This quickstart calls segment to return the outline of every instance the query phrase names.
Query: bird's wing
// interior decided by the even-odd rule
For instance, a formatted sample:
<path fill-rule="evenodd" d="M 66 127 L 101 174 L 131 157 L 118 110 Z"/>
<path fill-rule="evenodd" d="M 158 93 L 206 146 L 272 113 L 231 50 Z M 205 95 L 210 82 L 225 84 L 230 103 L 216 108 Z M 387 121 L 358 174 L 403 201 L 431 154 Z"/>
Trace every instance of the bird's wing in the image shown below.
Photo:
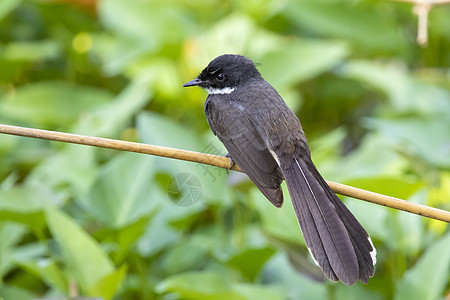
<path fill-rule="evenodd" d="M 248 176 L 265 196 L 270 201 L 277 207 L 281 206 L 283 202 L 283 195 L 280 185 L 283 179 L 281 172 L 277 163 L 270 152 L 247 114 L 242 113 L 241 109 L 230 107 L 224 110 L 216 106 L 221 104 L 210 101 L 205 104 L 205 111 L 208 122 L 213 132 L 220 140 L 228 151 L 232 159 Z"/>

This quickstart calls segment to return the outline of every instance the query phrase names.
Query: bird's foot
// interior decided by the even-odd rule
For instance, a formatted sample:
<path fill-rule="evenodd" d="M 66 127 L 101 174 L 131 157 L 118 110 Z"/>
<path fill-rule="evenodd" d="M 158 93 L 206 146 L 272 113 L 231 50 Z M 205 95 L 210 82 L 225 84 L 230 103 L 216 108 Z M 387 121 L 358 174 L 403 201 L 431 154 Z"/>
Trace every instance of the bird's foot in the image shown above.
<path fill-rule="evenodd" d="M 227 157 L 230 161 L 230 167 L 228 168 L 226 168 L 227 176 L 229 173 L 229 171 L 234 165 L 235 164 L 230 154 L 228 153 L 224 156 Z"/>

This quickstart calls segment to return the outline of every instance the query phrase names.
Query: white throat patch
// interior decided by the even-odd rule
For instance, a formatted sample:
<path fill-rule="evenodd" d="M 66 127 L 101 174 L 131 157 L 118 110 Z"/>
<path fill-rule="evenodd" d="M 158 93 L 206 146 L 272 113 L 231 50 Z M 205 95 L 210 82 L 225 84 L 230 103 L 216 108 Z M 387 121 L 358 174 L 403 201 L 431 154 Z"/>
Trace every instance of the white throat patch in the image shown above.
<path fill-rule="evenodd" d="M 204 89 L 210 94 L 228 94 L 232 93 L 235 89 L 233 86 L 233 88 L 227 87 L 220 89 L 213 88 L 209 87 Z"/>

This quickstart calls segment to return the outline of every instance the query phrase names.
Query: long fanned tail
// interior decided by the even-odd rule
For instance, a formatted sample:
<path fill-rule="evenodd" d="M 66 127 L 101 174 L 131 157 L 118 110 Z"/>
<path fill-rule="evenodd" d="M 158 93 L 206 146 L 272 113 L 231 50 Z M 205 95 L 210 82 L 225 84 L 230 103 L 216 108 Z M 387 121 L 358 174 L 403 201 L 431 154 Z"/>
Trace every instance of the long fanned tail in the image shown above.
<path fill-rule="evenodd" d="M 352 285 L 359 280 L 366 284 L 374 273 L 375 249 L 367 233 L 351 213 L 329 187 L 316 169 L 309 156 L 301 157 L 294 157 L 280 157 L 281 167 L 306 244 L 315 261 L 330 280 L 335 281 L 341 281 L 348 285 Z"/>

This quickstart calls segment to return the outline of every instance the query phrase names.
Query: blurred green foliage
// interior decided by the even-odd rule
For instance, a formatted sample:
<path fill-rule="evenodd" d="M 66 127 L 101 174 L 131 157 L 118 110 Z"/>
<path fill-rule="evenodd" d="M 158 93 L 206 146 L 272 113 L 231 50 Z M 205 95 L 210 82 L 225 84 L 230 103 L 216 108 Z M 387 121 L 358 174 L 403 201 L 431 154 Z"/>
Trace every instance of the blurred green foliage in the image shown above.
<path fill-rule="evenodd" d="M 210 60 L 223 53 L 242 53 L 259 63 L 263 76 L 274 85 L 299 116 L 308 135 L 315 162 L 325 178 L 420 203 L 450 210 L 450 7 L 433 7 L 429 17 L 429 46 L 422 49 L 415 44 L 416 20 L 408 3 L 367 0 L 299 0 L 295 1 L 243 0 L 222 1 L 148 0 L 58 1 L 4 0 L 0 2 L 0 123 L 136 141 L 216 154 L 226 152 L 209 130 L 203 114 L 204 90 L 180 88 L 182 84 L 195 76 Z M 281 210 L 273 207 L 250 182 L 233 173 L 228 177 L 224 170 L 175 160 L 2 135 L 0 139 L 0 299 L 17 300 L 78 294 L 117 299 L 443 299 L 450 291 L 450 234 L 447 224 L 355 200 L 343 199 L 372 236 L 379 253 L 376 273 L 367 286 L 358 283 L 352 287 L 327 282 L 308 255 L 289 200 Z M 171 203 L 168 193 L 169 180 L 181 172 L 191 174 L 201 181 L 200 201 L 184 207 Z"/>

